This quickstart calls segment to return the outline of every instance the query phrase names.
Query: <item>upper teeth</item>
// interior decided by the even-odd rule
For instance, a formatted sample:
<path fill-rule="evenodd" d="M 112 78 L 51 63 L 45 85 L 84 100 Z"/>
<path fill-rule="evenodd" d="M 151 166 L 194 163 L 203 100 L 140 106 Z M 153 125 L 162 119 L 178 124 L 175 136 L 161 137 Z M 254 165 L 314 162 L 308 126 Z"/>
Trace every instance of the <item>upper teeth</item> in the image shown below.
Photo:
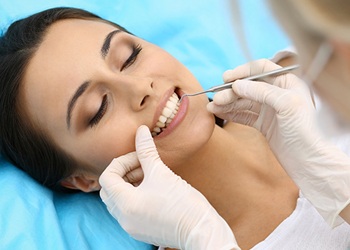
<path fill-rule="evenodd" d="M 156 123 L 156 127 L 154 128 L 152 132 L 152 136 L 155 136 L 162 132 L 163 129 L 167 127 L 175 116 L 178 111 L 179 105 L 179 99 L 176 93 L 173 93 L 173 94 L 169 99 L 166 104 L 159 118 L 158 117 L 158 122 Z"/>

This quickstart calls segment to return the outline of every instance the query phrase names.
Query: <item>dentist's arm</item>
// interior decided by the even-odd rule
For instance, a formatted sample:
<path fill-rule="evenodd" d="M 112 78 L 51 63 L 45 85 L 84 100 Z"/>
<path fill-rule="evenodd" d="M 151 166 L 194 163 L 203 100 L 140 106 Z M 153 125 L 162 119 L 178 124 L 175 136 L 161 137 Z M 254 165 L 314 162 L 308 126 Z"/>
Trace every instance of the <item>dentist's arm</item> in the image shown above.
<path fill-rule="evenodd" d="M 329 224 L 333 226 L 343 221 L 338 217 L 339 213 L 343 219 L 350 223 L 350 158 L 338 148 L 323 138 L 320 133 L 316 122 L 316 114 L 310 92 L 306 84 L 293 74 L 289 73 L 281 76 L 268 78 L 263 82 L 240 80 L 233 84 L 232 89 L 220 92 L 215 95 L 212 102 L 208 106 L 208 110 L 212 112 L 221 118 L 253 126 L 264 134 L 277 158 L 290 176 L 300 188 L 305 195 Z M 280 68 L 279 66 L 267 60 L 258 60 L 228 71 L 224 73 L 224 81 L 230 81 L 251 75 Z"/>
<path fill-rule="evenodd" d="M 113 160 L 100 177 L 101 190 L 100 195 L 108 210 L 126 231 L 137 240 L 160 246 L 182 249 L 204 250 L 208 249 L 240 249 L 229 226 L 209 203 L 203 195 L 170 170 L 161 160 L 159 156 L 149 130 L 146 126 L 142 126 L 137 130 L 136 141 L 136 151 L 120 157 Z M 140 163 L 144 174 L 144 178 L 140 185 L 136 187 L 124 181 L 123 176 Z"/>

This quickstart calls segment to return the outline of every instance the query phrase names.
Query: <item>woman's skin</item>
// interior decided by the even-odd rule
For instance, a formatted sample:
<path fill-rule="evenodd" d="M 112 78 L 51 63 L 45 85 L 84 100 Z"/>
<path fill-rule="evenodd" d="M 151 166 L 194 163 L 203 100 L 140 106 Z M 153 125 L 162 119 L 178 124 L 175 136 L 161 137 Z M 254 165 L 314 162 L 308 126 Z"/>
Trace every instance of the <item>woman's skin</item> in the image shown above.
<path fill-rule="evenodd" d="M 162 49 L 141 39 L 123 32 L 114 32 L 116 28 L 103 22 L 71 19 L 57 22 L 50 29 L 28 66 L 21 91 L 22 105 L 25 109 L 28 121 L 45 132 L 56 144 L 79 161 L 79 167 L 75 174 L 63 181 L 62 185 L 87 192 L 99 189 L 98 179 L 100 175 L 113 158 L 135 150 L 134 142 L 136 130 L 140 125 L 146 124 L 152 131 L 166 102 L 172 93 L 192 93 L 202 89 L 195 77 L 178 61 Z M 229 122 L 224 129 L 215 125 L 213 116 L 206 109 L 207 98 L 203 95 L 184 99 L 176 116 L 165 131 L 154 138 L 157 148 L 162 159 L 171 169 L 204 194 L 210 202 L 231 227 L 241 248 L 248 249 L 266 238 L 295 208 L 298 190 L 286 174 L 270 150 L 264 137 L 253 128 Z M 109 34 L 114 34 L 110 42 L 109 50 L 104 44 Z M 72 105 L 72 100 L 77 91 L 80 95 Z M 95 115 L 99 110 L 103 110 L 102 115 Z"/>

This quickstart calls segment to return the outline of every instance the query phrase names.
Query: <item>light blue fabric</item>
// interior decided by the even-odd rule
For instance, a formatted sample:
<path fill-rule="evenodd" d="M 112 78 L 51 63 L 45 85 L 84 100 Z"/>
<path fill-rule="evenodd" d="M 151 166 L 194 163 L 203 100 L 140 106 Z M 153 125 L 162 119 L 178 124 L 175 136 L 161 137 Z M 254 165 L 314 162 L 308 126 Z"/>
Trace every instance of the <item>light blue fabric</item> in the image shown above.
<path fill-rule="evenodd" d="M 246 62 L 233 31 L 229 14 L 230 8 L 228 1 L 208 0 L 180 0 L 174 1 L 138 0 L 74 0 L 0 0 L 0 28 L 5 29 L 9 23 L 17 19 L 47 8 L 62 6 L 78 7 L 83 8 L 120 24 L 139 36 L 164 48 L 176 57 L 190 69 L 205 87 L 221 83 L 221 76 L 225 70 Z M 40 249 L 129 249 L 151 249 L 151 246 L 134 240 L 125 233 L 115 220 L 111 217 L 97 194 L 57 194 L 39 185 L 22 172 L 2 159 L 0 161 L 0 249 Z M 241 0 L 243 22 L 249 42 L 249 46 L 255 59 L 272 56 L 275 52 L 288 46 L 289 42 L 271 18 L 262 1 L 248 0 Z"/>
<path fill-rule="evenodd" d="M 34 250 L 59 249 L 108 249 L 112 250 L 117 249 L 133 249 L 148 250 L 153 249 L 152 246 L 136 241 L 129 236 L 110 215 L 97 194 L 87 194 L 83 193 L 73 194 L 59 194 L 45 188 L 35 182 L 24 173 L 2 159 L 0 159 L 0 232 L 0 249 L 11 249 L 15 250 L 19 249 Z"/>

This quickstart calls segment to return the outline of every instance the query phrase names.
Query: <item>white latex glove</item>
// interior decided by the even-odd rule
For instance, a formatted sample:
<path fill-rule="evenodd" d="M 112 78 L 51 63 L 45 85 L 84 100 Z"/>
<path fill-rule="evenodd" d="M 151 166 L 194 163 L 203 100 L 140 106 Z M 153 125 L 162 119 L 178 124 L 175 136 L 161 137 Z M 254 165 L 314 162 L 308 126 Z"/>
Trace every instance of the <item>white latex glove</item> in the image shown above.
<path fill-rule="evenodd" d="M 290 176 L 300 188 L 305 195 L 330 225 L 335 226 L 343 221 L 337 216 L 350 202 L 350 158 L 339 149 L 322 137 L 316 122 L 316 113 L 309 89 L 306 84 L 293 74 L 289 73 L 281 76 L 264 79 L 265 82 L 239 80 L 234 83 L 231 90 L 223 91 L 216 94 L 212 103 L 208 104 L 208 110 L 222 118 L 255 127 L 265 135 L 273 151 L 280 162 Z M 281 67 L 267 60 L 258 60 L 228 71 L 223 74 L 226 82 L 278 68 Z"/>
<path fill-rule="evenodd" d="M 99 181 L 102 187 L 100 195 L 108 210 L 126 231 L 136 239 L 142 241 L 159 246 L 170 247 L 182 249 L 196 249 L 200 250 L 211 249 L 240 249 L 229 226 L 219 215 L 203 195 L 170 170 L 162 161 L 159 156 L 149 130 L 146 126 L 141 126 L 138 130 L 136 136 L 136 151 L 114 159 L 101 176 Z M 144 174 L 144 178 L 140 185 L 136 187 L 124 181 L 123 176 L 141 163 Z"/>

